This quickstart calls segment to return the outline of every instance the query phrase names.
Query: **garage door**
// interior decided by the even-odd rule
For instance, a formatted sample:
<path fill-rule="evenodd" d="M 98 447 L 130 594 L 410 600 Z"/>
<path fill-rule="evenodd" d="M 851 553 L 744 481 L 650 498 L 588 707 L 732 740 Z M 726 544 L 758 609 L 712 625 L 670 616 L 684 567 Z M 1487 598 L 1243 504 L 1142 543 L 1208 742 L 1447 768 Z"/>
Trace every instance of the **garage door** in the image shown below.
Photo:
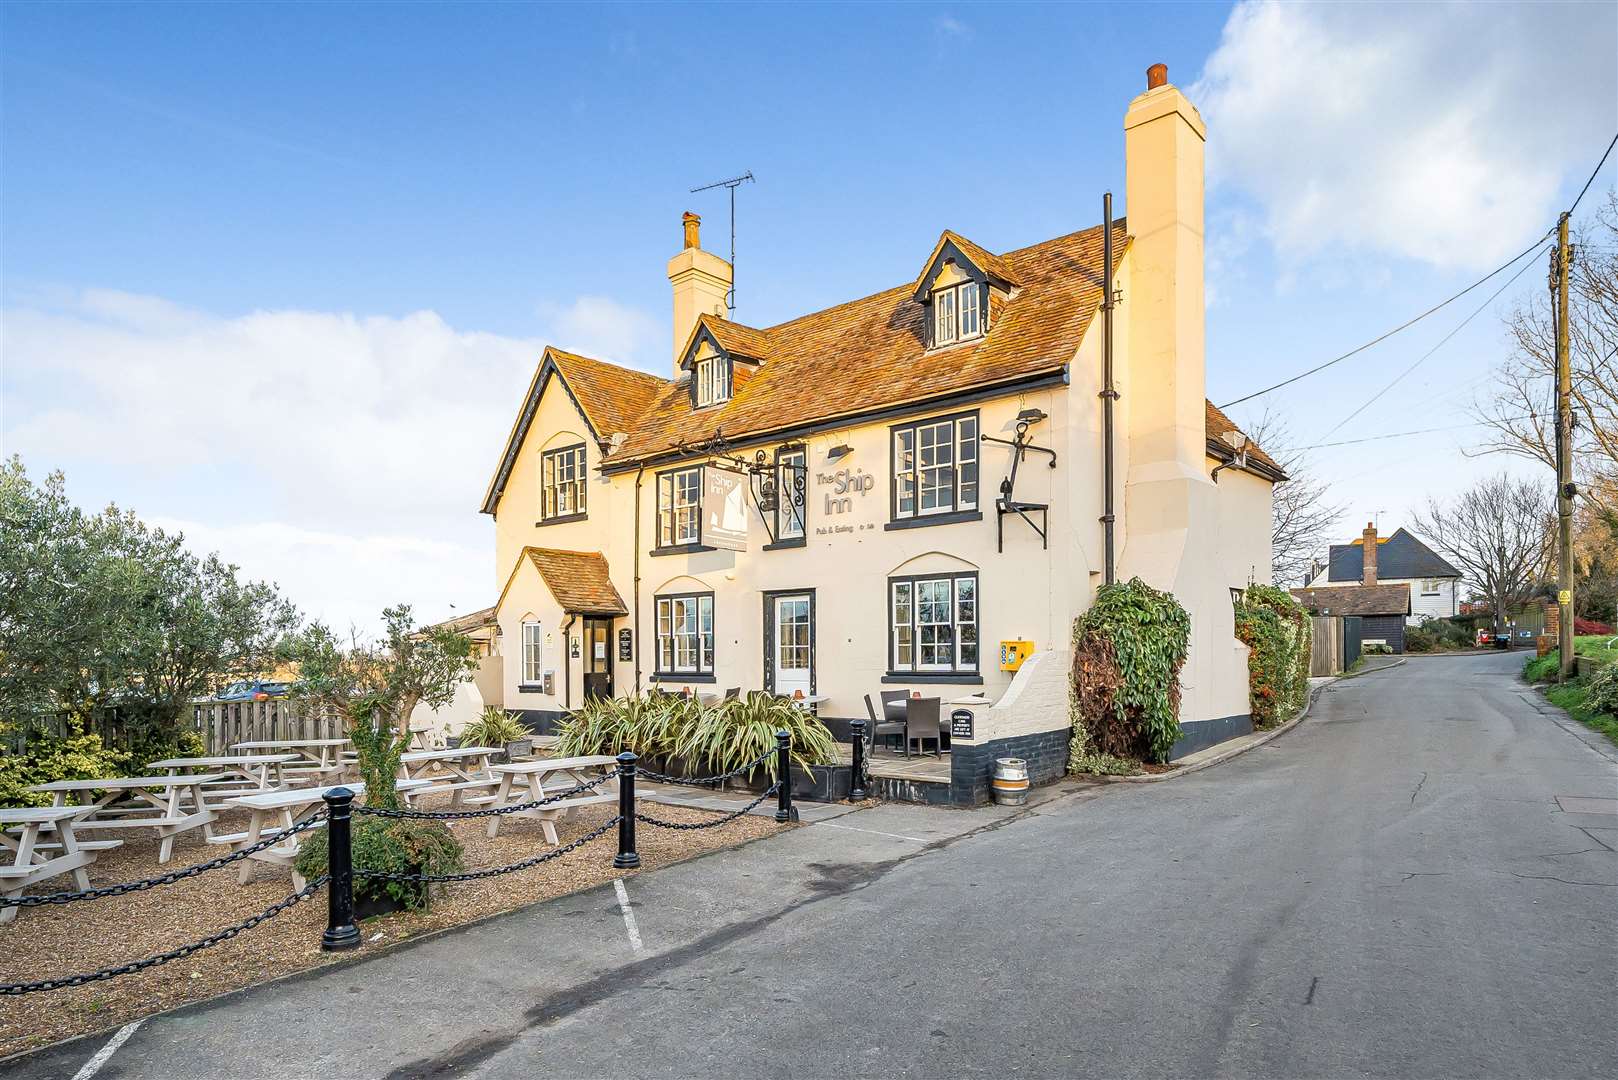
<path fill-rule="evenodd" d="M 1368 616 L 1363 618 L 1363 642 L 1368 643 L 1376 641 L 1385 641 L 1395 653 L 1404 653 L 1404 634 L 1405 626 L 1404 617 L 1400 615 Z"/>

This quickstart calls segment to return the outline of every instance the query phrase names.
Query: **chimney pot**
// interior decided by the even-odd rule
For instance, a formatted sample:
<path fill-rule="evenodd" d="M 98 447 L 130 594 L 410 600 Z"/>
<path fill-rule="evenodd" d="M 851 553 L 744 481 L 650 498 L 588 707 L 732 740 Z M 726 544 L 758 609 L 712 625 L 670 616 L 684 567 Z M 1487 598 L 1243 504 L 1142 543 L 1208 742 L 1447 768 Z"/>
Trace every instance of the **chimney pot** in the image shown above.
<path fill-rule="evenodd" d="M 1158 88 L 1167 84 L 1167 66 L 1163 63 L 1157 63 L 1150 66 L 1147 70 L 1147 90 Z"/>
<path fill-rule="evenodd" d="M 1363 560 L 1362 585 L 1373 586 L 1378 584 L 1377 573 L 1377 549 L 1378 545 L 1377 532 L 1374 522 L 1369 522 L 1362 535 Z"/>
<path fill-rule="evenodd" d="M 699 232 L 701 217 L 696 214 L 688 211 L 683 214 L 682 221 L 684 237 L 684 249 L 696 248 L 700 249 Z"/>

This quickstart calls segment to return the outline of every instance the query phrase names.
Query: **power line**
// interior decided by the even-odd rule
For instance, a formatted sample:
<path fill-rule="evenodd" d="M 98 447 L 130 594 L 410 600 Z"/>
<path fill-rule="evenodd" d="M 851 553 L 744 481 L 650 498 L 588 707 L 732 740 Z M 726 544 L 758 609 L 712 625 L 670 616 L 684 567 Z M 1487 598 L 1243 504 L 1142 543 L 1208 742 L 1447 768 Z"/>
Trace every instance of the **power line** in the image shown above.
<path fill-rule="evenodd" d="M 1485 310 L 1501 295 L 1514 284 L 1519 277 L 1535 264 L 1531 261 L 1525 263 L 1497 290 L 1481 305 L 1472 312 L 1431 348 L 1363 404 L 1326 432 L 1324 437 L 1328 438 L 1363 412 L 1409 375 L 1454 337 L 1479 314 Z"/>
<path fill-rule="evenodd" d="M 1326 369 L 1369 349 L 1444 308 L 1493 278 L 1536 250 L 1552 230 L 1547 230 L 1527 248 L 1494 270 L 1438 304 L 1372 340 L 1341 355 L 1264 389 L 1225 403 L 1218 407 L 1226 409 L 1270 393 Z"/>
<path fill-rule="evenodd" d="M 1297 448 L 1300 451 L 1359 444 L 1370 442 L 1483 426 L 1537 418 L 1543 414 L 1528 413 L 1520 416 L 1504 417 L 1487 421 L 1476 421 L 1467 423 L 1383 434 L 1333 442 L 1325 442 Z"/>
<path fill-rule="evenodd" d="M 1569 209 L 1569 214 L 1576 210 L 1577 206 L 1589 189 L 1614 148 L 1618 143 L 1618 134 L 1615 135 L 1594 170 Z"/>

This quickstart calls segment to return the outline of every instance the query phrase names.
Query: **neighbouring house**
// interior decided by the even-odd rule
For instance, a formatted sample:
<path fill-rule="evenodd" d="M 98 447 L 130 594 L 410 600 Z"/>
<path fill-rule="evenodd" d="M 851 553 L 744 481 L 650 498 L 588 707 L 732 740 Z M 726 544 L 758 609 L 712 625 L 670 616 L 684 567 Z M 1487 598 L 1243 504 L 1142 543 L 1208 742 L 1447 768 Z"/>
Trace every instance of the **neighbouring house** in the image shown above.
<path fill-rule="evenodd" d="M 1406 621 L 1414 626 L 1429 618 L 1444 618 L 1461 614 L 1463 603 L 1458 596 L 1461 572 L 1403 527 L 1386 537 L 1379 537 L 1374 523 L 1368 523 L 1361 537 L 1349 543 L 1331 546 L 1325 566 L 1315 565 L 1303 583 L 1309 589 L 1333 588 L 1355 585 L 1399 585 L 1408 589 L 1410 602 Z"/>
<path fill-rule="evenodd" d="M 420 703 L 412 712 L 410 726 L 413 730 L 429 733 L 433 740 L 458 734 L 465 725 L 480 714 L 486 706 L 502 705 L 502 659 L 500 653 L 499 626 L 495 618 L 496 608 L 490 607 L 432 625 L 423 629 L 446 628 L 465 635 L 472 639 L 479 664 L 471 680 L 458 684 L 452 701 L 436 711 Z"/>
<path fill-rule="evenodd" d="M 1399 584 L 1374 584 L 1315 588 L 1294 588 L 1289 591 L 1313 616 L 1352 616 L 1361 618 L 1361 645 L 1385 644 L 1395 653 L 1405 652 L 1404 636 L 1411 603 L 1409 588 Z"/>
<path fill-rule="evenodd" d="M 1012 251 L 994 252 L 949 229 L 918 250 L 913 280 L 769 327 L 744 326 L 727 315 L 732 265 L 700 246 L 700 218 L 684 215 L 683 248 L 666 266 L 674 297 L 668 374 L 656 376 L 550 347 L 541 356 L 481 504 L 495 520 L 499 634 L 502 702 L 542 730 L 592 695 L 759 689 L 802 698 L 839 734 L 886 688 L 943 697 L 960 800 L 981 795 L 995 755 L 1030 758 L 1036 781 L 1060 772 L 1065 762 L 1070 631 L 1114 561 L 1119 581 L 1136 576 L 1179 597 L 1194 621 L 1181 702 L 1189 746 L 1240 733 L 1249 716 L 1247 650 L 1233 635 L 1232 591 L 1270 576 L 1271 487 L 1284 473 L 1204 396 L 1203 119 L 1158 64 L 1124 118 L 1127 220 L 1082 229 Z M 1107 515 L 1104 254 L 1112 249 L 1113 521 Z"/>

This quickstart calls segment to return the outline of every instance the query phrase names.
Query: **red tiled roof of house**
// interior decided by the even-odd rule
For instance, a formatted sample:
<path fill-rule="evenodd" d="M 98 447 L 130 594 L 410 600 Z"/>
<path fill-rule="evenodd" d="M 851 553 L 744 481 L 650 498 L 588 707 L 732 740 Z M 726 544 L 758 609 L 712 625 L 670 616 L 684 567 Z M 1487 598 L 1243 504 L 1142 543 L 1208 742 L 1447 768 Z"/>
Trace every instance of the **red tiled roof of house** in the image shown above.
<path fill-rule="evenodd" d="M 610 579 L 607 559 L 599 552 L 582 552 L 526 546 L 523 553 L 533 563 L 563 611 L 569 613 L 623 616 L 629 611 Z"/>

